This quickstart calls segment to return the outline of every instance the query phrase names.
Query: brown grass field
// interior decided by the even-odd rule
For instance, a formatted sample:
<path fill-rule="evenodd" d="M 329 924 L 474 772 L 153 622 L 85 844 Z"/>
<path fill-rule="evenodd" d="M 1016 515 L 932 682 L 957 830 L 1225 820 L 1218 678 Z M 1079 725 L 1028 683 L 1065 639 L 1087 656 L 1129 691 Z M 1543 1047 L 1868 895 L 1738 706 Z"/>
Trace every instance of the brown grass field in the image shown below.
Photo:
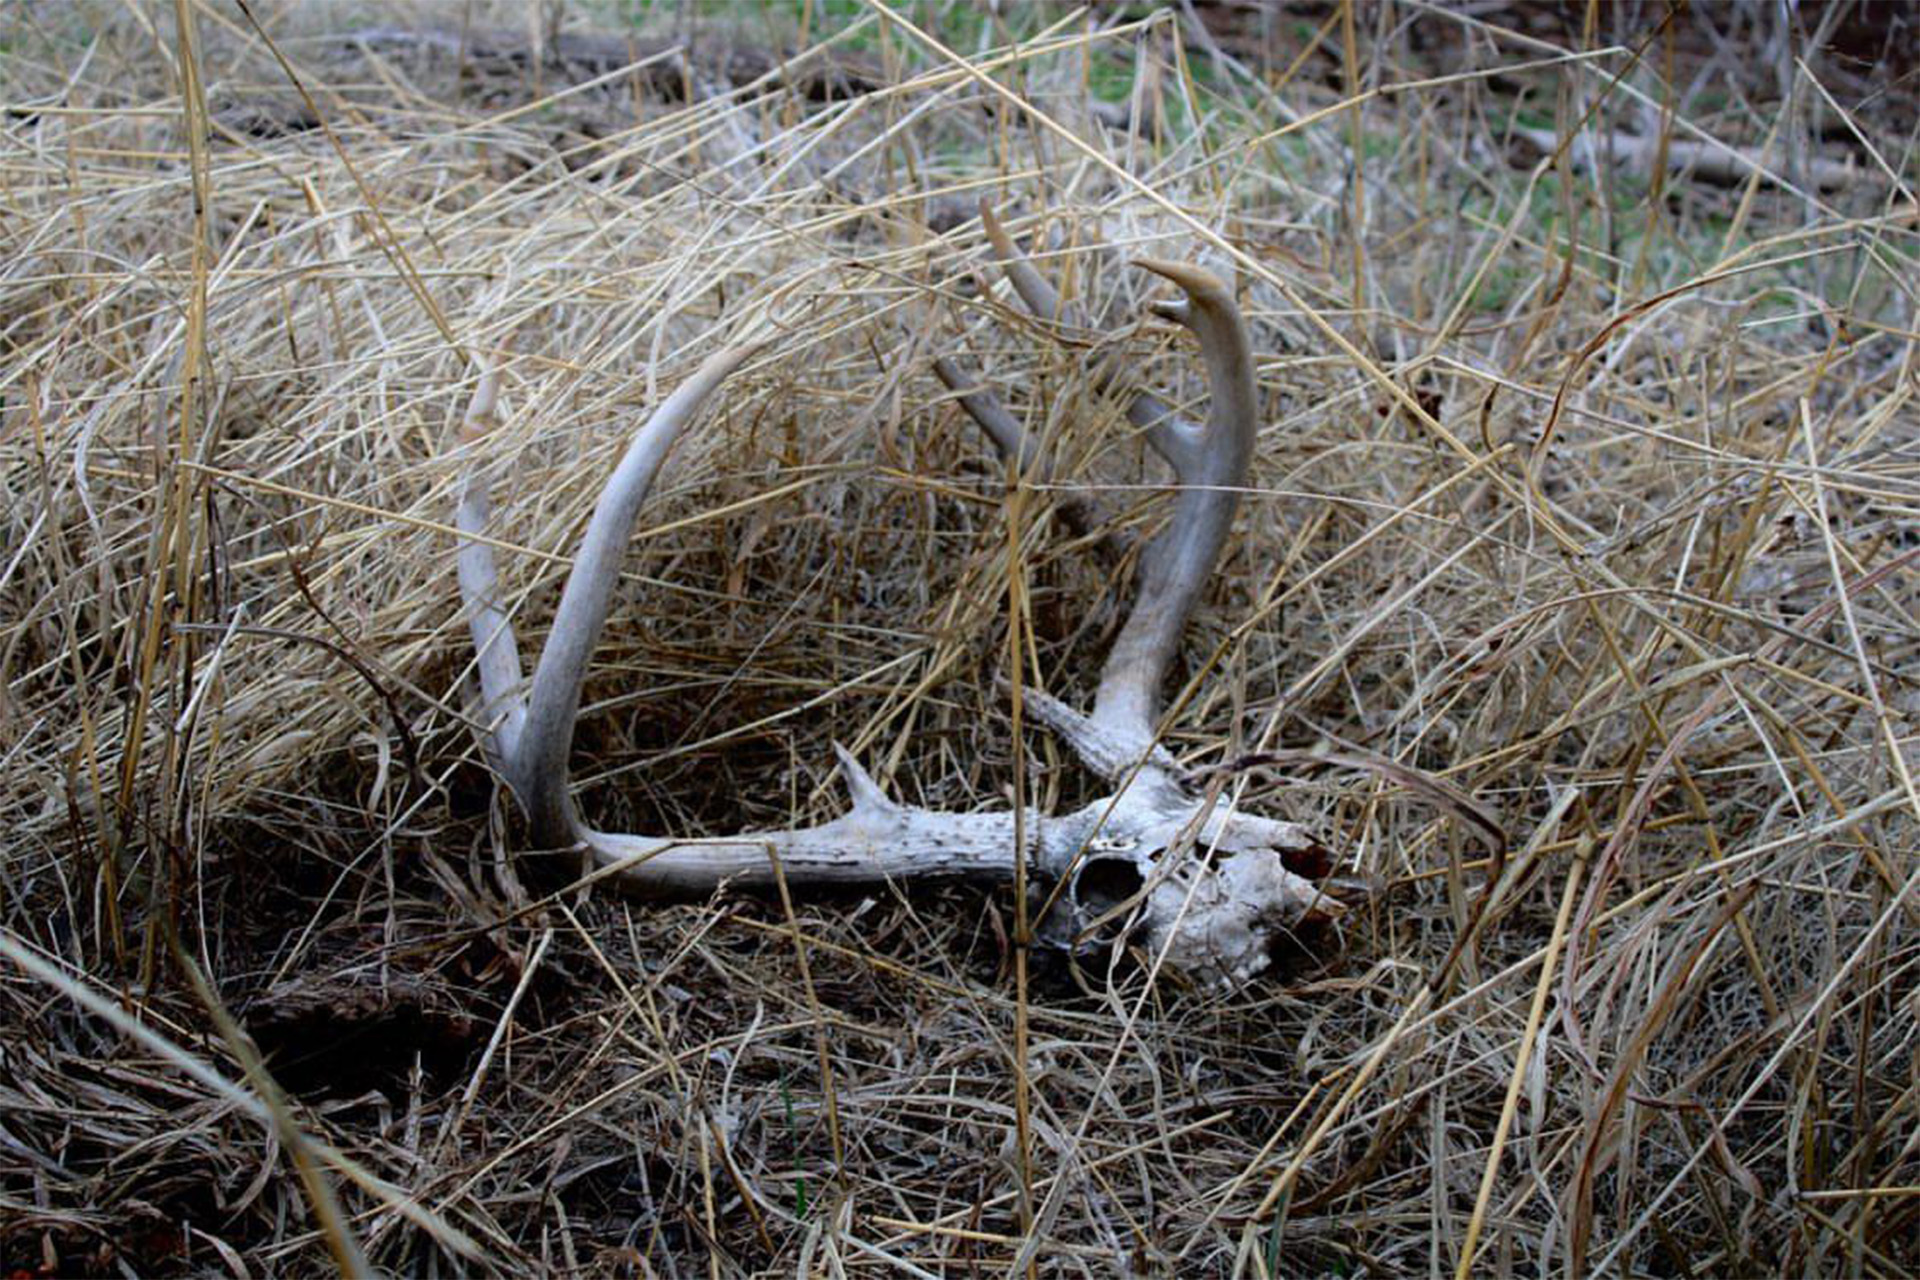
<path fill-rule="evenodd" d="M 1920 12 L 1898 4 L 1426 3 L 961 4 L 958 0 L 475 0 L 471 3 L 17 0 L 0 22 L 0 1274 L 39 1275 L 1228 1276 L 1912 1276 L 1920 1260 Z M 835 742 L 903 801 L 957 811 L 1083 803 L 1100 784 L 1014 705 L 1022 686 L 1087 699 L 1132 581 L 1048 513 L 1083 496 L 1133 533 L 1164 520 L 1166 476 L 1095 375 L 1103 351 L 1176 404 L 1207 395 L 1190 339 L 1145 309 L 1167 287 L 1126 264 L 1140 254 L 1199 263 L 1232 282 L 1253 331 L 1263 412 L 1250 492 L 1185 643 L 1166 746 L 1248 808 L 1319 832 L 1341 918 L 1291 939 L 1260 979 L 1230 994 L 1150 975 L 1139 951 L 1027 957 L 1009 888 L 938 882 L 669 903 L 625 899 L 526 849 L 521 816 L 477 750 L 452 511 L 469 468 L 491 483 L 501 570 L 523 635 L 542 636 L 587 512 L 627 437 L 701 359 L 728 341 L 767 342 L 672 454 L 633 541 L 572 754 L 580 807 L 606 828 L 693 837 L 825 821 L 844 809 Z M 929 367 L 959 358 L 1044 442 L 1053 482 L 1008 474 Z M 988 200 L 1098 330 L 1025 319 L 989 263 L 977 203 Z M 457 429 L 483 360 L 502 370 L 501 426 L 463 447 Z"/>

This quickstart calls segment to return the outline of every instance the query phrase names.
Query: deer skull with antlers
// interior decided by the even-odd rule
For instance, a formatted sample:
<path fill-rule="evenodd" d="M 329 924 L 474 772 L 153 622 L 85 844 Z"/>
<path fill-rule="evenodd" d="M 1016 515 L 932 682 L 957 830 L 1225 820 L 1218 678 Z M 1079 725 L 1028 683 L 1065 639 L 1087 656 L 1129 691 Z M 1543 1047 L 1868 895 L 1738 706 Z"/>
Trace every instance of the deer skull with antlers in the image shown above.
<path fill-rule="evenodd" d="M 1203 795 L 1158 739 L 1160 687 L 1228 533 L 1255 442 L 1257 398 L 1248 330 L 1228 288 L 1204 269 L 1143 258 L 1136 264 L 1173 282 L 1186 297 L 1154 308 L 1194 332 L 1205 360 L 1212 402 L 1206 423 L 1186 422 L 1149 394 L 1130 394 L 1127 414 L 1174 470 L 1179 486 L 1173 518 L 1142 553 L 1137 597 L 1105 664 L 1090 715 L 1034 690 L 1024 704 L 1115 791 L 1069 814 L 953 813 L 893 802 L 846 750 L 836 747 L 852 808 L 825 825 L 686 839 L 603 832 L 585 822 L 570 796 L 568 762 L 587 664 L 607 616 L 622 552 L 650 486 L 674 440 L 751 351 L 735 347 L 713 355 L 677 388 L 643 426 L 602 491 L 578 550 L 529 686 L 486 535 L 491 509 L 486 483 L 470 472 L 458 500 L 459 581 L 477 657 L 487 757 L 517 797 L 539 847 L 581 850 L 623 888 L 647 896 L 701 896 L 725 885 L 760 888 L 858 884 L 941 876 L 993 881 L 1025 880 L 1045 911 L 1039 934 L 1079 952 L 1127 937 L 1139 938 L 1165 966 L 1204 983 L 1238 987 L 1266 966 L 1273 937 L 1311 911 L 1338 912 L 1313 884 L 1285 868 L 1283 854 L 1317 847 L 1302 827 L 1237 811 L 1215 795 Z M 1015 420 L 987 391 L 966 389 L 957 367 L 942 360 L 935 369 L 1003 453 L 1025 465 L 1038 453 Z M 983 220 L 1005 270 L 1028 309 L 1045 321 L 1061 319 L 1061 301 L 983 206 Z M 497 376 L 485 369 L 466 416 L 463 439 L 476 452 L 496 414 Z"/>

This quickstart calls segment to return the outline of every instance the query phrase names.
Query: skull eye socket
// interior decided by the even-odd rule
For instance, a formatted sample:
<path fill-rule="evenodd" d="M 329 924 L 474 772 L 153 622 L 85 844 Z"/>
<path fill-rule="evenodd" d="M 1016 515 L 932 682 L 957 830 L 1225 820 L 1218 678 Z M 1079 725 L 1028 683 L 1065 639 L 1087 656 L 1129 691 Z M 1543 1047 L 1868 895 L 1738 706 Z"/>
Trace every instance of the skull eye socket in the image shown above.
<path fill-rule="evenodd" d="M 1145 882 L 1139 863 L 1130 858 L 1097 856 L 1086 859 L 1074 877 L 1072 895 L 1080 928 L 1089 930 L 1079 936 L 1086 946 L 1103 946 L 1115 944 L 1124 936 L 1128 912 L 1122 909 L 1141 892 Z"/>

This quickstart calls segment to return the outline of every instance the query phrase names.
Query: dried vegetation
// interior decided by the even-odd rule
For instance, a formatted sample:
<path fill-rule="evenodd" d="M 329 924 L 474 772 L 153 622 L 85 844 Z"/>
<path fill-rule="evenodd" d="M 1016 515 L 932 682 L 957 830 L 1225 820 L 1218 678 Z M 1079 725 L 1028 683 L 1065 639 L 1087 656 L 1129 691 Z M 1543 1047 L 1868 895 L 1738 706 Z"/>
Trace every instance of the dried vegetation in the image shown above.
<path fill-rule="evenodd" d="M 10 1273 L 307 1272 L 329 1262 L 421 1273 L 1242 1275 L 1911 1273 L 1920 1263 L 1920 890 L 1920 394 L 1914 86 L 1885 6 L 1726 9 L 1433 7 L 983 12 L 935 4 L 714 24 L 686 5 L 383 9 L 184 0 L 173 6 L 14 5 L 0 17 L 0 342 L 0 1260 Z M 649 906 L 586 892 L 531 856 L 476 752 L 450 527 L 476 352 L 504 369 L 504 421 L 484 443 L 520 625 L 538 636 L 590 502 L 632 425 L 723 339 L 772 339 L 670 461 L 636 539 L 573 759 L 584 808 L 608 827 L 693 834 L 822 821 L 838 811 L 830 743 L 843 742 L 901 799 L 953 810 L 1081 801 L 1098 785 L 1042 734 L 1015 735 L 1007 676 L 1084 703 L 1116 618 L 1113 564 L 1047 512 L 1088 493 L 1135 531 L 1163 516 L 1158 469 L 1098 380 L 1090 332 L 1032 322 L 982 274 L 981 197 L 1046 247 L 1039 262 L 1175 404 L 1204 390 L 1179 332 L 1145 316 L 1136 252 L 1200 262 L 1237 281 L 1254 333 L 1266 419 L 1228 558 L 1187 635 L 1193 687 L 1168 744 L 1256 810 L 1321 830 L 1350 913 L 1235 1000 L 1146 981 L 1137 963 L 1015 965 L 1009 895 L 975 888 Z M 929 366 L 958 354 L 1046 440 L 1053 485 L 1014 488 Z"/>

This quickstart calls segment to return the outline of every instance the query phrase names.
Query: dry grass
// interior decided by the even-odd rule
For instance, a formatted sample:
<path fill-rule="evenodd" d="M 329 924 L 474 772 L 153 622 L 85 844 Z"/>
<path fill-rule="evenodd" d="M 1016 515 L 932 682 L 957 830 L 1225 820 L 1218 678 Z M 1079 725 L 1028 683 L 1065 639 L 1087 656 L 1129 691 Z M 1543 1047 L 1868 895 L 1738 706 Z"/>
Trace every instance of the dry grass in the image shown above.
<path fill-rule="evenodd" d="M 427 43 L 469 13 L 251 5 L 307 96 L 238 8 L 183 0 L 197 43 L 167 7 L 14 6 L 1 21 L 8 114 L 1 125 L 0 710 L 0 1264 L 33 1272 L 310 1272 L 334 1260 L 418 1273 L 1243 1275 L 1909 1273 L 1919 1267 L 1920 449 L 1913 82 L 1862 62 L 1844 5 L 1817 41 L 1758 12 L 1603 9 L 1597 31 L 1540 8 L 1462 16 L 1411 4 L 1254 18 L 1015 12 L 1016 31 L 955 6 L 902 11 L 970 65 L 871 11 L 812 61 L 735 90 L 713 52 L 799 36 L 785 11 L 746 32 L 647 10 L 641 36 L 700 36 L 690 68 L 647 77 L 577 56 L 536 67 Z M 653 907 L 573 892 L 524 857 L 462 715 L 466 647 L 453 577 L 454 431 L 478 351 L 501 355 L 509 415 L 485 447 L 524 627 L 538 637 L 598 482 L 644 411 L 725 336 L 778 335 L 669 464 L 600 660 L 574 766 L 603 826 L 702 834 L 832 816 L 831 741 L 846 742 L 898 795 L 952 809 L 1004 804 L 1019 761 L 1039 803 L 1068 804 L 1089 781 L 1043 736 L 1015 744 L 1001 678 L 1016 651 L 1042 688 L 1084 698 L 1116 612 L 1102 562 L 1035 513 L 1010 555 L 1002 474 L 927 365 L 962 352 L 1057 449 L 1056 471 L 1135 523 L 1156 519 L 1155 471 L 1113 407 L 1087 395 L 1086 334 L 1044 332 L 979 286 L 981 195 L 1045 241 L 1044 267 L 1116 329 L 1155 387 L 1200 394 L 1183 341 L 1142 315 L 1135 249 L 1237 273 L 1261 353 L 1268 424 L 1234 545 L 1187 649 L 1206 669 L 1174 743 L 1197 763 L 1353 744 L 1449 780 L 1501 815 L 1508 855 L 1387 774 L 1308 766 L 1236 775 L 1246 803 L 1323 828 L 1357 910 L 1235 1001 L 1047 961 L 1016 991 L 1008 895 L 955 887 Z M 1771 174 L 1732 188 L 1605 163 L 1608 130 L 1646 126 L 1760 150 Z M 874 92 L 824 101 L 804 70 L 840 59 Z M 1090 120 L 1087 87 L 1130 94 L 1134 130 Z M 1824 192 L 1791 180 L 1838 156 L 1860 176 Z M 1549 158 L 1508 132 L 1519 121 L 1572 140 Z M 560 12 L 569 31 L 634 15 L 612 6 Z M 1016 573 L 1031 605 L 1015 647 L 1005 605 Z"/>

